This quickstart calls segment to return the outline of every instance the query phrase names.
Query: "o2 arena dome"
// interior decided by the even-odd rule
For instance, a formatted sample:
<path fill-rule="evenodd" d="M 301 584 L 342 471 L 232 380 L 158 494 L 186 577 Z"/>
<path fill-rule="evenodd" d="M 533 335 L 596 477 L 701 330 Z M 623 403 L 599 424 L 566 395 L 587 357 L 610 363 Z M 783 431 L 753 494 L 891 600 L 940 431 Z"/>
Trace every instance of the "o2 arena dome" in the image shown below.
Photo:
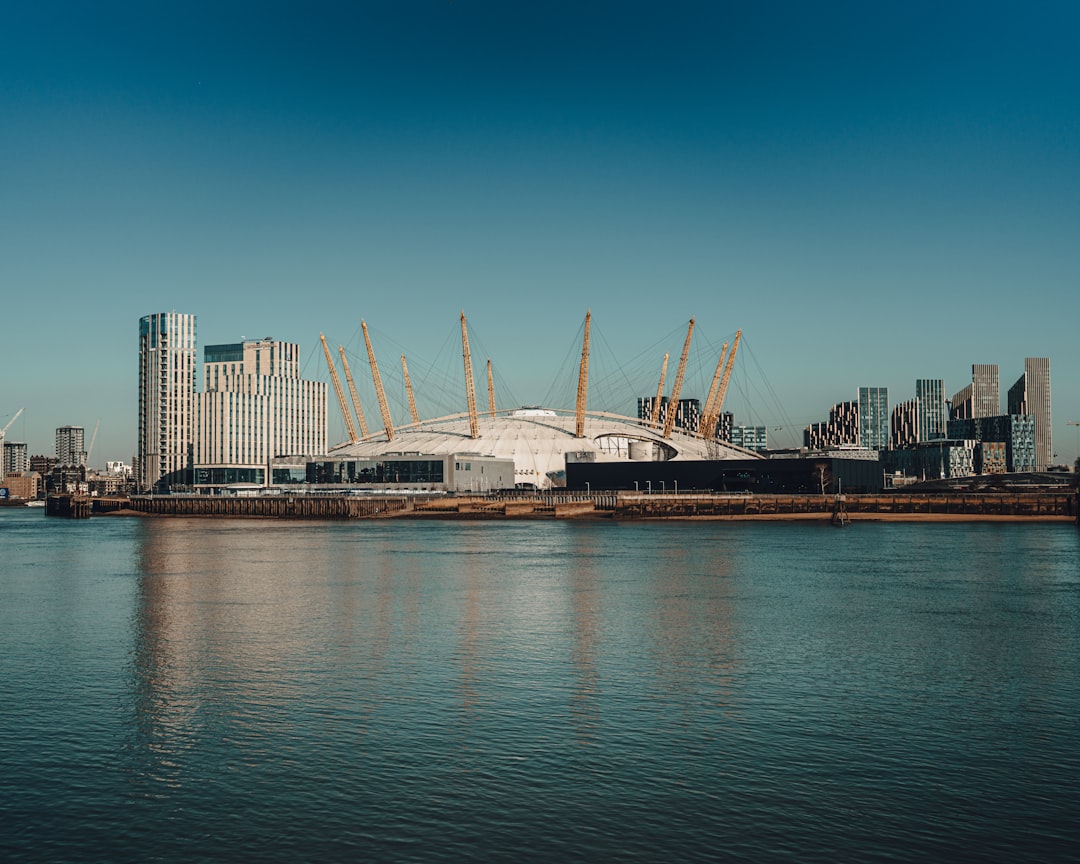
<path fill-rule="evenodd" d="M 694 321 L 690 322 L 675 382 L 669 396 L 662 399 L 663 371 L 656 399 L 644 400 L 651 416 L 643 418 L 586 410 L 591 313 L 586 315 L 575 410 L 530 406 L 494 411 L 489 365 L 489 410 L 482 413 L 477 409 L 465 314 L 460 314 L 465 376 L 465 392 L 468 411 L 427 421 L 419 420 L 404 358 L 402 363 L 412 422 L 396 429 L 392 424 L 366 324 L 361 322 L 383 424 L 381 431 L 367 434 L 361 410 L 352 415 L 324 337 L 320 338 L 350 440 L 331 448 L 327 456 L 335 460 L 378 460 L 394 456 L 480 456 L 513 461 L 516 487 L 546 489 L 564 485 L 567 462 L 612 462 L 733 459 L 761 458 L 759 454 L 716 439 L 715 433 L 739 338 L 737 333 L 728 357 L 725 343 L 707 399 L 691 430 L 677 427 L 675 413 L 666 411 L 668 405 L 678 405 Z M 339 348 L 354 410 L 360 406 L 343 349 Z"/>

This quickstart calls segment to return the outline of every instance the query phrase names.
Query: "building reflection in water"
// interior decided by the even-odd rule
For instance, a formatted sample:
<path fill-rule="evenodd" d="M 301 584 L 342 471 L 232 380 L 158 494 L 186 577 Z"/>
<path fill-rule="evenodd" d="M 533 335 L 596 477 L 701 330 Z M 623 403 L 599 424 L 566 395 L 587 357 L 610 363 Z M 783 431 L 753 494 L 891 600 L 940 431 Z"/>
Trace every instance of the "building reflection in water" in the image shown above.
<path fill-rule="evenodd" d="M 140 525 L 137 604 L 134 611 L 131 680 L 137 777 L 150 782 L 145 793 L 184 784 L 186 759 L 206 742 L 212 742 L 223 772 L 282 759 L 287 748 L 333 741 L 358 759 L 374 747 L 385 753 L 408 745 L 406 729 L 456 739 L 462 751 L 483 746 L 501 735 L 539 735 L 543 747 L 592 744 L 614 712 L 632 710 L 668 725 L 729 709 L 733 676 L 732 567 L 721 551 L 705 556 L 678 546 L 642 554 L 595 533 L 622 530 L 613 526 L 395 525 L 146 519 Z M 618 705 L 604 696 L 623 693 Z"/>

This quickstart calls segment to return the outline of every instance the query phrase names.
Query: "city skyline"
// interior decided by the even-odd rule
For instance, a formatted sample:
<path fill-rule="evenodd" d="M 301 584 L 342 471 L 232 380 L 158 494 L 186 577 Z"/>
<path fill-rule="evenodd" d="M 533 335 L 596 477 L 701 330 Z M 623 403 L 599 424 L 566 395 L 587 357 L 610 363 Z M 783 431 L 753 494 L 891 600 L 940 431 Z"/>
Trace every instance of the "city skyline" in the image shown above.
<path fill-rule="evenodd" d="M 137 348 L 130 321 L 174 308 L 199 316 L 199 346 L 272 336 L 301 346 L 307 375 L 327 380 L 318 352 L 318 333 L 358 356 L 361 317 L 374 329 L 384 365 L 419 346 L 433 364 L 463 308 L 502 380 L 524 405 L 545 401 L 588 307 L 612 357 L 656 367 L 633 383 L 650 395 L 665 351 L 676 360 L 686 320 L 694 315 L 704 358 L 742 327 L 747 377 L 766 382 L 780 406 L 734 382 L 726 405 L 742 422 L 801 430 L 863 386 L 886 387 L 894 404 L 913 397 L 916 379 L 942 379 L 949 395 L 969 381 L 972 363 L 997 364 L 1003 393 L 1024 371 L 1024 357 L 1051 358 L 1055 462 L 1073 464 L 1080 440 L 1080 368 L 1074 281 L 1080 266 L 1080 102 L 1073 93 L 1077 61 L 1070 43 L 1080 12 L 1065 4 L 982 5 L 977 12 L 916 4 L 890 10 L 843 3 L 824 10 L 783 3 L 764 9 L 675 3 L 662 9 L 633 3 L 531 8 L 460 2 L 331 7 L 307 15 L 224 3 L 210 12 L 111 3 L 86 9 L 46 3 L 12 10 L 0 52 L 0 231 L 1 425 L 25 406 L 7 438 L 48 453 L 57 427 L 101 424 L 92 461 L 130 460 L 137 446 Z"/>

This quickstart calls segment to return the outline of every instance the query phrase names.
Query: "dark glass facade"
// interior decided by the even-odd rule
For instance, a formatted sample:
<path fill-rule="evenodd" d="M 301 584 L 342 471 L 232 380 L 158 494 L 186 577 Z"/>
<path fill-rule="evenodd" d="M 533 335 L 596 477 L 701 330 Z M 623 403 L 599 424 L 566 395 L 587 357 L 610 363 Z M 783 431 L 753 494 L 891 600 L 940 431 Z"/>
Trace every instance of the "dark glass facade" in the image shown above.
<path fill-rule="evenodd" d="M 261 468 L 239 467 L 217 467 L 203 468 L 195 468 L 195 485 L 202 485 L 221 486 L 237 484 L 252 484 L 263 485 L 265 481 L 265 469 Z"/>
<path fill-rule="evenodd" d="M 306 482 L 316 484 L 437 484 L 445 482 L 444 463 L 442 459 L 404 459 L 315 461 L 308 463 Z"/>

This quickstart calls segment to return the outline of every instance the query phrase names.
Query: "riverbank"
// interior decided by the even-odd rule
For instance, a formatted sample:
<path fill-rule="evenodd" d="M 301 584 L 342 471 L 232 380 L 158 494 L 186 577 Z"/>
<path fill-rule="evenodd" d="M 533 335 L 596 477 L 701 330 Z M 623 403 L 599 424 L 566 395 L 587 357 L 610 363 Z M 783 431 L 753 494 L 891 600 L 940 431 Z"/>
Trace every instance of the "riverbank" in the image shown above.
<path fill-rule="evenodd" d="M 117 516 L 130 515 L 302 519 L 383 519 L 390 518 L 470 520 L 498 519 L 614 520 L 830 521 L 842 524 L 861 521 L 946 522 L 1067 522 L 1077 520 L 1077 495 L 1068 493 L 956 493 L 847 495 L 764 495 L 687 493 L 651 494 L 562 491 L 537 494 L 506 493 L 466 496 L 385 494 L 375 495 L 315 495 L 311 494 L 234 496 L 173 495 L 78 499 L 67 507 L 49 507 L 51 516 L 73 512 Z"/>

